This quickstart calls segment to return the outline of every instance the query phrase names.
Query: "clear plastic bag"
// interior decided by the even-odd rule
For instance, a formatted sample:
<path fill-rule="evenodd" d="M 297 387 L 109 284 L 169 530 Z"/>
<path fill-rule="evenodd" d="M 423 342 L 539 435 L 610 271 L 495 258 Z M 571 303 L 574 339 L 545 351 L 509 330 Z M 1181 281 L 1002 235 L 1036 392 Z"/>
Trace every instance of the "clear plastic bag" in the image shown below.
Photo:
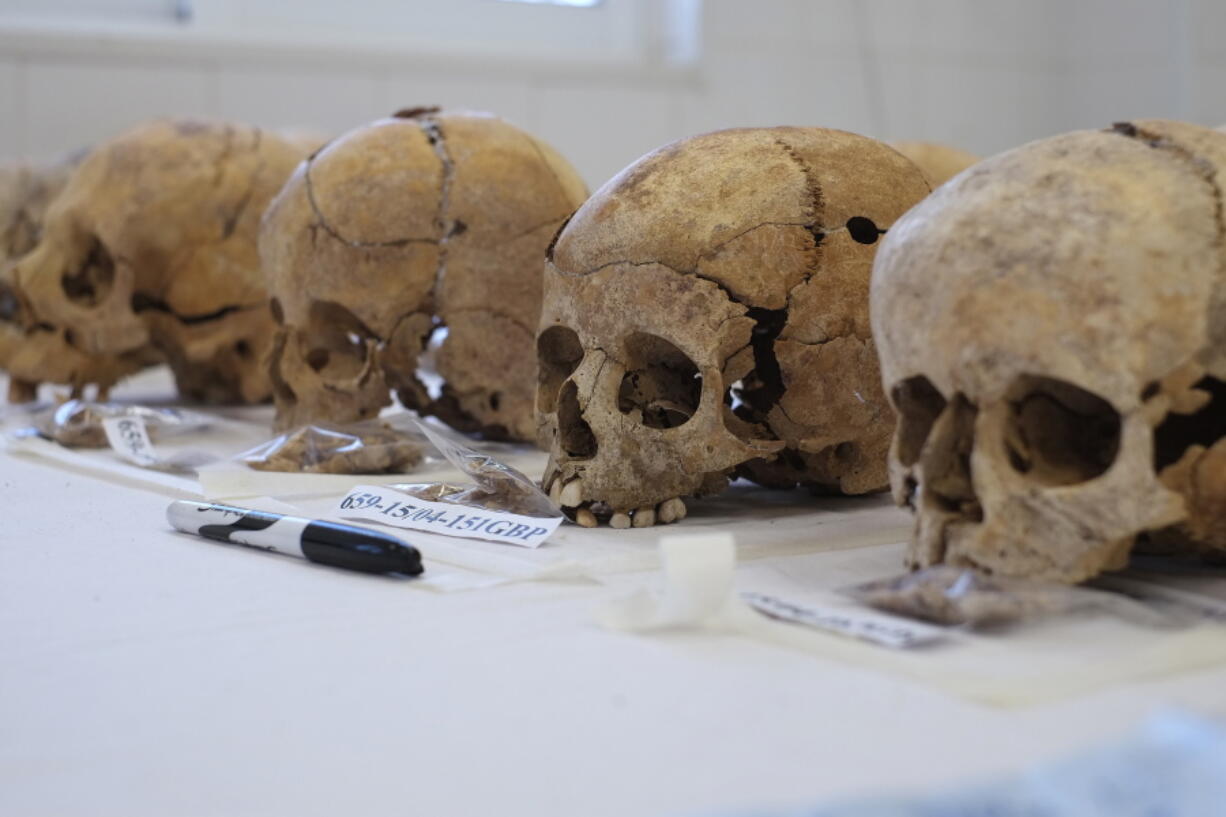
<path fill-rule="evenodd" d="M 105 420 L 120 418 L 136 420 L 143 425 L 151 441 L 204 428 L 211 422 L 206 415 L 174 408 L 159 408 L 71 399 L 57 405 L 34 410 L 30 416 L 30 426 L 17 432 L 18 435 L 35 435 L 51 440 L 67 447 L 82 448 L 104 448 L 110 445 L 105 426 Z"/>
<path fill-rule="evenodd" d="M 403 414 L 391 420 L 378 419 L 348 424 L 312 424 L 295 428 L 238 455 L 238 460 L 256 470 L 322 474 L 369 474 L 408 473 L 432 457 L 431 444 Z"/>
<path fill-rule="evenodd" d="M 540 547 L 564 520 L 561 512 L 530 478 L 488 454 L 475 450 L 466 441 L 427 423 L 416 422 L 417 427 L 433 448 L 454 467 L 472 480 L 473 484 L 455 484 L 441 481 L 386 485 L 356 485 L 339 501 L 334 512 L 341 518 L 372 522 L 454 537 L 480 539 L 529 548 Z"/>
<path fill-rule="evenodd" d="M 969 568 L 938 565 L 900 576 L 868 582 L 841 589 L 843 594 L 876 609 L 906 617 L 948 626 L 963 626 L 971 628 L 992 628 L 1076 613 L 1106 613 L 1141 626 L 1174 629 L 1191 624 L 1186 618 L 1155 609 L 1125 596 L 1100 590 L 1022 579 L 990 576 Z"/>
<path fill-rule="evenodd" d="M 526 516 L 546 518 L 561 517 L 560 510 L 538 486 L 533 480 L 489 455 L 475 450 L 453 436 L 418 421 L 416 425 L 437 451 L 453 465 L 472 479 L 475 484 L 460 486 L 444 483 L 397 484 L 393 486 L 396 490 L 424 500 L 505 512 Z"/>
<path fill-rule="evenodd" d="M 217 455 L 210 451 L 187 449 L 170 445 L 174 449 L 167 456 L 153 444 L 213 426 L 216 419 L 204 414 L 175 408 L 156 408 L 138 405 L 71 399 L 55 405 L 28 405 L 6 417 L 8 428 L 3 437 L 10 450 L 38 451 L 65 449 L 109 449 L 128 463 L 144 468 L 175 473 L 194 473 L 200 466 L 218 460 Z M 93 457 L 92 453 L 73 453 L 72 457 Z M 60 452 L 56 457 L 69 456 L 66 452 Z"/>

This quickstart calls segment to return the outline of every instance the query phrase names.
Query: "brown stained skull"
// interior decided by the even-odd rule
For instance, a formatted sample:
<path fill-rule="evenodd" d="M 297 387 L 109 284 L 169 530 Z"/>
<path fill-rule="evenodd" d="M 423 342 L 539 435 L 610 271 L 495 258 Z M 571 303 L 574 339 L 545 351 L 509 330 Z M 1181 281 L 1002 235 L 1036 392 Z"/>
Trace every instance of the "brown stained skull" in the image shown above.
<path fill-rule="evenodd" d="M 916 510 L 916 530 L 909 557 L 915 567 L 944 562 L 1002 574 L 1074 582 L 1123 565 L 1135 542 L 1217 553 L 1226 551 L 1226 234 L 1219 177 L 1226 164 L 1226 134 L 1176 122 L 1148 121 L 1068 134 L 1036 142 L 986 160 L 939 189 L 897 223 L 878 253 L 871 286 L 874 333 L 880 347 L 884 382 L 900 420 L 891 453 L 891 480 L 896 499 Z"/>
<path fill-rule="evenodd" d="M 606 520 L 616 528 L 674 521 L 685 514 L 684 497 L 716 493 L 736 474 L 779 486 L 806 485 L 822 491 L 859 495 L 886 486 L 885 456 L 893 420 L 881 387 L 867 308 L 869 273 L 878 237 L 930 190 L 916 166 L 880 142 L 849 133 L 813 128 L 725 130 L 673 143 L 637 161 L 599 190 L 562 230 L 546 261 L 546 297 L 538 339 L 540 440 L 552 449 L 544 484 L 577 521 L 587 526 Z"/>
<path fill-rule="evenodd" d="M 266 214 L 260 247 L 279 330 L 269 361 L 280 429 L 320 420 L 343 422 L 371 417 L 389 402 L 389 386 L 408 407 L 437 416 L 458 429 L 501 438 L 530 439 L 533 433 L 534 331 L 540 313 L 541 259 L 551 237 L 587 195 L 581 179 L 563 158 L 531 135 L 490 114 L 409 110 L 347 133 L 320 150 L 298 169 Z M 442 391 L 432 396 L 417 376 L 430 336 L 441 337 L 445 338 L 433 353 Z"/>
<path fill-rule="evenodd" d="M 36 246 L 41 235 L 44 218 L 51 201 L 62 192 L 72 172 L 85 155 L 81 152 L 56 163 L 43 166 L 20 163 L 0 164 L 0 269 L 6 268 Z"/>
<path fill-rule="evenodd" d="M 66 341 L 65 330 L 43 325 L 27 333 L 21 326 L 19 302 L 12 285 L 10 270 L 14 263 L 38 244 L 46 211 L 50 203 L 64 188 L 72 171 L 85 155 L 80 153 L 53 164 L 39 166 L 17 163 L 0 166 L 0 368 L 8 373 L 8 400 L 15 403 L 35 400 L 38 382 L 44 380 L 71 386 L 73 396 L 82 396 L 86 384 L 97 384 L 100 399 L 104 399 L 111 384 L 149 364 L 147 352 L 134 357 L 84 354 Z"/>
<path fill-rule="evenodd" d="M 55 332 L 78 356 L 133 360 L 147 358 L 150 348 L 168 360 L 182 396 L 206 402 L 259 402 L 272 392 L 261 362 L 274 330 L 258 265 L 256 238 L 261 212 L 304 154 L 279 136 L 246 126 L 189 120 L 160 120 L 141 125 L 96 148 L 81 163 L 47 211 L 40 243 L 14 266 L 11 276 L 25 331 L 31 339 Z M 97 375 L 99 385 L 125 371 Z M 53 365 L 44 377 L 57 377 Z"/>

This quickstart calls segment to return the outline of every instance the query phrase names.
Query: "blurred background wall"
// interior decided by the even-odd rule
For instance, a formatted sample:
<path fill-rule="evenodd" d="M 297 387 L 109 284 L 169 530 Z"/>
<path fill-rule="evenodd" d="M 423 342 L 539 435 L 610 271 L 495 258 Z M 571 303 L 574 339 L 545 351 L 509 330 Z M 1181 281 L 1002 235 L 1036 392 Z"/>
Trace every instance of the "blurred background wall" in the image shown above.
<path fill-rule="evenodd" d="M 882 138 L 935 140 L 985 155 L 1051 133 L 1143 116 L 1179 118 L 1214 125 L 1226 122 L 1226 0 L 605 0 L 591 8 L 473 0 L 0 0 L 0 159 L 47 159 L 105 138 L 137 120 L 163 114 L 195 114 L 249 121 L 261 125 L 338 132 L 404 107 L 432 104 L 493 110 L 543 136 L 574 161 L 593 188 L 643 153 L 667 141 L 706 130 L 737 125 L 810 124 L 842 128 Z"/>

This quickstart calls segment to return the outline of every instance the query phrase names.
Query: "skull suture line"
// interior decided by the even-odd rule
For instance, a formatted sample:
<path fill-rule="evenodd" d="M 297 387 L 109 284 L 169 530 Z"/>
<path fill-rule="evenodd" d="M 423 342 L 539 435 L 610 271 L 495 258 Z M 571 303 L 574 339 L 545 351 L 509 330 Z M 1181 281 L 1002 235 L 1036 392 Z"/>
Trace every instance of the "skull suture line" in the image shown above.
<path fill-rule="evenodd" d="M 682 497 L 719 492 L 734 473 L 769 485 L 802 485 L 854 495 L 886 486 L 886 454 L 893 418 L 882 392 L 867 310 L 868 275 L 879 235 L 930 189 L 913 163 L 880 142 L 849 133 L 813 128 L 725 130 L 670 144 L 628 167 L 593 196 L 560 233 L 546 260 L 546 297 L 538 339 L 540 440 L 552 448 L 544 484 L 578 522 L 590 526 L 606 518 L 614 528 L 673 521 L 686 513 Z"/>
<path fill-rule="evenodd" d="M 258 266 L 256 238 L 261 212 L 304 153 L 277 135 L 240 125 L 181 120 L 151 122 L 128 131 L 92 151 L 74 171 L 62 193 L 49 206 L 40 243 L 12 268 L 12 281 L 26 332 L 62 331 L 68 344 L 88 356 L 141 356 L 150 346 L 168 359 L 181 395 L 206 402 L 261 401 L 272 391 L 260 361 L 274 331 Z"/>
<path fill-rule="evenodd" d="M 917 525 L 909 559 L 916 567 L 945 562 L 1006 574 L 1074 582 L 1122 565 L 1139 536 L 1153 543 L 1208 552 L 1226 550 L 1226 338 L 1226 263 L 1220 172 L 1226 165 L 1226 135 L 1176 122 L 1150 121 L 1118 125 L 1113 130 L 1075 132 L 1023 146 L 978 164 L 938 190 L 896 224 L 877 255 L 872 284 L 872 314 L 885 383 L 900 419 L 891 454 L 891 480 L 897 501 L 914 506 Z"/>
<path fill-rule="evenodd" d="M 550 238 L 587 195 L 581 179 L 563 158 L 531 135 L 491 115 L 422 108 L 375 122 L 336 139 L 301 166 L 268 210 L 261 236 L 261 253 L 277 320 L 281 323 L 270 361 L 279 429 L 320 420 L 344 422 L 373 416 L 389 402 L 389 386 L 406 406 L 437 416 L 458 429 L 514 439 L 530 439 L 533 433 L 534 331 L 540 313 L 542 256 Z M 448 331 L 434 362 L 443 382 L 441 394 L 431 397 L 416 375 L 430 335 L 444 327 Z"/>

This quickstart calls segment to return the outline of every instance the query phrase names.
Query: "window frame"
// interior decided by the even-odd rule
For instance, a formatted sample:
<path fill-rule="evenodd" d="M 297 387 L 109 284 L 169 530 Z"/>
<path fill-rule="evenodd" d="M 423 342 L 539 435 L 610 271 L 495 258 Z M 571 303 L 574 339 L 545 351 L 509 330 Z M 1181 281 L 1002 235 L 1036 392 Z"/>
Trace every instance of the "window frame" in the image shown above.
<path fill-rule="evenodd" d="M 359 62 L 408 62 L 435 59 L 484 63 L 565 64 L 643 69 L 687 65 L 696 62 L 702 0 L 606 0 L 593 8 L 483 0 L 263 0 L 156 0 L 169 9 L 162 15 L 103 17 L 85 10 L 108 5 L 97 0 L 62 0 L 53 14 L 0 13 L 0 51 L 43 49 L 146 53 L 177 52 L 179 56 L 233 53 L 276 59 L 280 55 L 343 59 L 348 56 Z M 83 8 L 77 16 L 66 10 L 75 1 Z M 142 4 L 142 0 L 117 0 L 113 5 Z M 416 25 L 428 12 L 430 27 Z M 355 6 L 369 8 L 369 13 L 354 13 Z"/>

